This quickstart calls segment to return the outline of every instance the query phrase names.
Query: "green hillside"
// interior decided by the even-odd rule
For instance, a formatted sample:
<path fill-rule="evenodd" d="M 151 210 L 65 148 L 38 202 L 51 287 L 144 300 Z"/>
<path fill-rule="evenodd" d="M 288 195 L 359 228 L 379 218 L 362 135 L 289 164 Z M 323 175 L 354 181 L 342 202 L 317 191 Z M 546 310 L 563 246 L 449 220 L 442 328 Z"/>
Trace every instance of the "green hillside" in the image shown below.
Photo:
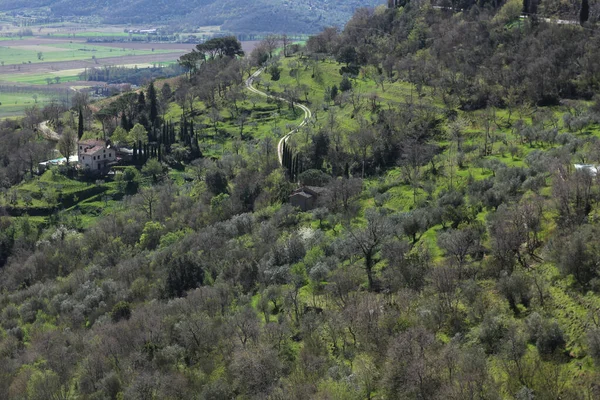
<path fill-rule="evenodd" d="M 329 27 L 300 45 L 274 36 L 265 37 L 251 54 L 241 55 L 241 44 L 234 36 L 210 39 L 179 60 L 186 74 L 97 101 L 75 92 L 70 100 L 28 108 L 25 118 L 0 122 L 0 399 L 75 399 L 464 400 L 599 400 L 600 364 L 600 77 L 598 47 L 600 32 L 593 12 L 578 25 L 521 16 L 523 2 L 515 0 L 502 4 L 472 5 L 462 13 L 415 2 L 388 9 L 358 10 L 341 31 Z M 132 149 L 103 176 L 70 165 L 52 166 L 41 174 L 37 162 L 75 152 L 77 135 L 83 139 L 110 138 L 108 146 Z M 58 144 L 44 139 L 43 125 L 59 132 Z"/>

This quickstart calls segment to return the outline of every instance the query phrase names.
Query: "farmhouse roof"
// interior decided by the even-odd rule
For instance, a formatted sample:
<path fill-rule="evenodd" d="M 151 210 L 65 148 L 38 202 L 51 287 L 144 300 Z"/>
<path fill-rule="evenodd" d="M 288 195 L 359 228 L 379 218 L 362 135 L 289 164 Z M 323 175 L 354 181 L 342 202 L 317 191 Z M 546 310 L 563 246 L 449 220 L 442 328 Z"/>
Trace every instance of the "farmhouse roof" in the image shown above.
<path fill-rule="evenodd" d="M 102 140 L 94 139 L 89 139 L 85 140 L 79 141 L 79 145 L 82 146 L 86 146 L 93 147 L 100 146 L 104 147 L 106 146 L 106 142 Z"/>
<path fill-rule="evenodd" d="M 306 198 L 310 198 L 314 196 L 304 191 L 296 191 L 298 192 L 294 192 L 290 197 L 298 196 Z"/>

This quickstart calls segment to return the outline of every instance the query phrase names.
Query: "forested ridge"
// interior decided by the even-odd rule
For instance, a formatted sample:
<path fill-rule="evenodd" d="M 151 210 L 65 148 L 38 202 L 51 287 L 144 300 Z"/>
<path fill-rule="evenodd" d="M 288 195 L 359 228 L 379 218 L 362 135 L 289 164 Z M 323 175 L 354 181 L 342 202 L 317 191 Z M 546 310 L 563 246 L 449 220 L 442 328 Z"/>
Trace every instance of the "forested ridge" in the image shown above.
<path fill-rule="evenodd" d="M 427 2 L 411 2 L 395 8 L 358 9 L 344 29 L 327 28 L 301 45 L 279 36 L 267 36 L 251 54 L 244 54 L 235 37 L 209 39 L 179 61 L 186 75 L 93 103 L 79 92 L 70 104 L 54 103 L 41 109 L 32 106 L 23 119 L 1 121 L 0 130 L 0 399 L 600 399 L 600 254 L 598 250 L 600 182 L 597 173 L 600 157 L 599 40 L 594 10 L 581 25 L 558 24 L 535 17 L 520 18 L 524 3 L 510 0 L 504 4 L 468 5 L 462 13 L 433 7 Z M 36 166 L 53 146 L 38 135 L 42 120 L 61 134 L 57 149 L 69 155 L 77 138 L 109 137 L 113 145 L 133 148 L 133 159 L 102 179 L 64 165 L 36 175 Z M 306 185 L 319 192 L 316 207 L 304 212 L 290 204 L 289 195 Z M 273 96 L 267 99 L 248 90 L 246 80 L 260 68 L 253 86 Z M 299 103 L 311 109 L 312 117 L 296 131 L 303 118 Z M 289 131 L 280 164 L 276 143 Z"/>
<path fill-rule="evenodd" d="M 354 10 L 359 7 L 373 7 L 383 3 L 379 0 L 306 0 L 296 1 L 272 0 L 255 0 L 243 2 L 228 0 L 170 0 L 166 1 L 140 0 L 120 1 L 112 0 L 101 2 L 89 0 L 0 0 L 0 11 L 15 12 L 30 12 L 36 10 L 42 13 L 47 12 L 54 17 L 93 17 L 109 24 L 160 24 L 171 25 L 177 29 L 193 30 L 200 26 L 219 25 L 226 31 L 238 33 L 316 33 L 324 27 L 333 25 L 342 26 L 351 17 Z"/>

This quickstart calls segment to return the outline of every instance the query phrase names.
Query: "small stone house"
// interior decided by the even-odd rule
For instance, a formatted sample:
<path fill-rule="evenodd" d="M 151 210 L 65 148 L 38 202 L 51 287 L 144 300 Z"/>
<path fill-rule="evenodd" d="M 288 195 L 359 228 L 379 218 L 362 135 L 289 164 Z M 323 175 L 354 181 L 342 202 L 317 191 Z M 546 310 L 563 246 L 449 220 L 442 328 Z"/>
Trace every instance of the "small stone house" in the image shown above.
<path fill-rule="evenodd" d="M 86 140 L 78 142 L 78 161 L 81 168 L 88 171 L 99 174 L 106 173 L 116 161 L 116 151 L 109 143 L 101 140 Z"/>
<path fill-rule="evenodd" d="M 305 186 L 301 188 L 294 191 L 290 196 L 290 203 L 292 206 L 300 208 L 303 211 L 307 211 L 312 209 L 316 207 L 319 197 L 325 193 L 326 189 L 321 187 L 309 186 Z"/>

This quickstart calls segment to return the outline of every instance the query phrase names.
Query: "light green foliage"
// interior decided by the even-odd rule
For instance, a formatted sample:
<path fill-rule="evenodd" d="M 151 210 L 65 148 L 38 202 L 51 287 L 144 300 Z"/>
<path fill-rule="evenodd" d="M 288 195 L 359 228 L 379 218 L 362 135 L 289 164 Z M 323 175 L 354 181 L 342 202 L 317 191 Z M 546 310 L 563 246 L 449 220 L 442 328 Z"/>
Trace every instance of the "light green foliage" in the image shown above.
<path fill-rule="evenodd" d="M 130 138 L 126 130 L 119 126 L 114 130 L 114 131 L 112 135 L 111 136 L 111 141 L 119 145 L 127 145 Z"/>
<path fill-rule="evenodd" d="M 151 250 L 157 247 L 161 241 L 162 235 L 164 231 L 164 226 L 160 222 L 156 222 L 149 221 L 145 225 L 141 236 L 139 242 L 140 247 L 145 249 L 149 249 Z"/>
<path fill-rule="evenodd" d="M 501 23 L 507 23 L 515 20 L 519 18 L 522 12 L 523 4 L 520 0 L 507 0 L 495 17 L 495 20 Z"/>
<path fill-rule="evenodd" d="M 141 124 L 137 123 L 136 123 L 129 133 L 129 141 L 133 143 L 137 143 L 140 141 L 143 143 L 148 143 L 148 137 L 146 129 Z"/>

